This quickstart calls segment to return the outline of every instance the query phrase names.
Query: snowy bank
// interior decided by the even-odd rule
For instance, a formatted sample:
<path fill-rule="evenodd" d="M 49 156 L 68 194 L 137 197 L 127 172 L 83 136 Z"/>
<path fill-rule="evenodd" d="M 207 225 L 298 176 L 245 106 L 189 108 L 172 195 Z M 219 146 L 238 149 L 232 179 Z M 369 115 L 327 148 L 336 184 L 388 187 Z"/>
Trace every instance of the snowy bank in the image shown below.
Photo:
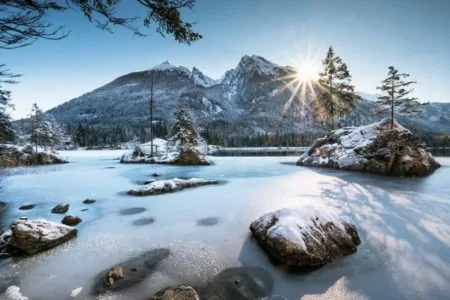
<path fill-rule="evenodd" d="M 62 164 L 68 162 L 58 157 L 53 154 L 42 152 L 34 153 L 32 148 L 26 147 L 20 147 L 12 145 L 0 144 L 0 167 L 15 167 L 22 166 L 39 165 Z"/>
<path fill-rule="evenodd" d="M 348 127 L 333 131 L 327 136 L 316 140 L 308 152 L 301 156 L 297 164 L 307 166 L 316 166 L 340 169 L 364 171 L 381 174 L 385 174 L 401 176 L 419 176 L 428 175 L 434 172 L 440 165 L 426 149 L 409 130 L 397 123 L 392 130 L 389 126 L 389 118 L 382 121 L 359 127 Z"/>
<path fill-rule="evenodd" d="M 5 300 L 29 300 L 29 298 L 22 295 L 20 291 L 20 288 L 16 286 L 11 286 L 6 289 L 6 290 L 1 296 L 0 294 L 0 299 Z"/>
<path fill-rule="evenodd" d="M 128 191 L 128 195 L 143 196 L 152 195 L 156 195 L 175 192 L 180 191 L 187 188 L 192 188 L 200 186 L 207 185 L 218 184 L 218 181 L 214 180 L 209 180 L 197 178 L 183 179 L 175 178 L 168 180 L 163 180 L 155 181 L 144 186 Z"/>
<path fill-rule="evenodd" d="M 320 267 L 340 257 L 351 254 L 357 251 L 357 246 L 361 243 L 356 227 L 351 219 L 336 214 L 325 207 L 309 205 L 305 205 L 297 208 L 284 208 L 264 215 L 256 220 L 250 225 L 250 229 L 253 235 L 261 246 L 272 256 L 285 265 L 295 267 Z"/>
<path fill-rule="evenodd" d="M 11 245 L 16 248 L 28 254 L 32 254 L 52 248 L 76 236 L 77 234 L 77 229 L 65 225 L 52 222 L 42 219 L 38 219 L 34 220 L 19 220 L 12 222 L 11 229 L 12 234 L 11 239 Z"/>

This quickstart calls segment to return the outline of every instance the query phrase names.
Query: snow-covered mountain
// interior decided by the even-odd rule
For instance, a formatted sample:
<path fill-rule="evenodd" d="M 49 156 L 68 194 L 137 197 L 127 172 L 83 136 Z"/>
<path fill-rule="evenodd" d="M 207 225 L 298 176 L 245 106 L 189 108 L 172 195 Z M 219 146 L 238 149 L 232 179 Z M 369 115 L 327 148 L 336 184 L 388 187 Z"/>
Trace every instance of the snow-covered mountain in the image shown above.
<path fill-rule="evenodd" d="M 197 123 L 206 130 L 239 136 L 276 132 L 280 133 L 314 131 L 319 130 L 313 121 L 311 103 L 313 91 L 307 88 L 297 90 L 290 78 L 295 73 L 295 69 L 288 66 L 280 66 L 256 55 L 249 56 L 245 55 L 236 67 L 226 72 L 220 80 L 213 80 L 196 68 L 191 69 L 181 66 L 175 66 L 165 62 L 148 70 L 126 74 L 95 90 L 51 109 L 47 113 L 62 123 L 79 123 L 106 126 L 120 125 L 127 127 L 139 126 L 148 121 L 148 103 L 152 75 L 154 79 L 154 114 L 157 120 L 171 121 L 176 107 L 182 105 L 189 108 Z M 400 117 L 400 121 L 406 122 L 408 126 L 418 127 L 421 131 L 439 134 L 450 133 L 450 103 L 433 103 L 428 105 L 421 105 L 421 112 L 410 118 Z M 370 99 L 359 101 L 354 111 L 348 116 L 341 119 L 341 125 L 359 125 L 377 120 L 383 117 L 373 115 L 374 103 Z M 367 94 L 360 95 L 367 99 Z"/>

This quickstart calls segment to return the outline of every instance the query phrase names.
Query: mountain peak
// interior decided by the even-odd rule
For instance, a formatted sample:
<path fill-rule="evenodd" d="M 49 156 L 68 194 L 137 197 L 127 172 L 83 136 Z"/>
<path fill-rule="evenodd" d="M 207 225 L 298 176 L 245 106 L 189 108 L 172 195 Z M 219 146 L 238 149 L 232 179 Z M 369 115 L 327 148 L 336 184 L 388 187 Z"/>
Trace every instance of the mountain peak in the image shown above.
<path fill-rule="evenodd" d="M 150 71 L 178 71 L 182 73 L 184 73 L 189 76 L 191 75 L 191 72 L 186 67 L 182 66 L 177 66 L 170 64 L 168 60 L 167 60 L 162 63 L 151 68 Z"/>

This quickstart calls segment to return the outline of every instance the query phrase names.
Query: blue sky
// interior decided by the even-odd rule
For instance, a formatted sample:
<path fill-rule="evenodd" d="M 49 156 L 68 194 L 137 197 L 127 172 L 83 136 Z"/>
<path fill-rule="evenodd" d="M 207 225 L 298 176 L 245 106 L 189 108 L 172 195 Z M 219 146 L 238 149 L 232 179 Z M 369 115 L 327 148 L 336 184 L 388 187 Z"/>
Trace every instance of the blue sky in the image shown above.
<path fill-rule="evenodd" d="M 372 93 L 387 73 L 387 67 L 392 64 L 400 70 L 411 74 L 411 78 L 418 81 L 415 94 L 423 101 L 450 102 L 450 1 L 444 0 L 328 0 L 197 0 L 195 11 L 186 15 L 188 20 L 197 20 L 196 30 L 203 35 L 204 39 L 190 46 L 178 44 L 170 37 L 162 38 L 156 32 L 145 38 L 135 37 L 128 31 L 119 29 L 112 34 L 97 29 L 78 13 L 72 12 L 54 15 L 55 22 L 65 25 L 71 32 L 70 36 L 61 41 L 40 41 L 26 48 L 0 51 L 0 61 L 6 63 L 14 71 L 23 75 L 18 85 L 10 86 L 16 110 L 12 113 L 15 118 L 24 117 L 30 111 L 32 102 L 36 102 L 45 110 L 101 86 L 126 73 L 147 69 L 166 60 L 173 64 L 191 67 L 195 66 L 211 77 L 218 78 L 227 70 L 234 67 L 244 54 L 258 54 L 280 65 L 296 65 L 307 57 L 318 63 L 324 55 L 329 45 L 333 45 L 337 54 L 347 62 L 357 90 Z M 134 13 L 136 6 L 124 7 L 126 14 Z M 128 4 L 132 0 L 122 0 Z"/>

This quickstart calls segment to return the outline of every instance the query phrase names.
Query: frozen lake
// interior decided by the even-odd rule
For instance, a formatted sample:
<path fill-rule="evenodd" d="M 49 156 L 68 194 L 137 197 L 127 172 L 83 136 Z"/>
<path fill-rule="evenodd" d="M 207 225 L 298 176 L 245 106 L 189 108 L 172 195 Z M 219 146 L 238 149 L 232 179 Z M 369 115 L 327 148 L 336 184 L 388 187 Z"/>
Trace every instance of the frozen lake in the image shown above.
<path fill-rule="evenodd" d="M 91 287 L 95 276 L 100 271 L 146 250 L 162 246 L 170 248 L 171 254 L 146 281 L 132 289 L 104 299 L 148 299 L 153 293 L 167 285 L 207 281 L 225 268 L 245 266 L 257 266 L 268 270 L 273 281 L 273 299 L 448 299 L 450 292 L 450 158 L 438 159 L 444 166 L 428 178 L 393 178 L 350 172 L 299 167 L 294 165 L 296 157 L 214 157 L 215 165 L 198 167 L 179 167 L 160 165 L 122 165 L 115 159 L 121 152 L 87 152 L 62 152 L 61 156 L 68 158 L 71 163 L 65 165 L 15 169 L 1 175 L 0 200 L 8 203 L 8 209 L 2 213 L 0 220 L 2 228 L 19 216 L 43 217 L 60 223 L 62 216 L 50 214 L 51 208 L 58 203 L 67 202 L 71 204 L 69 212 L 82 218 L 77 238 L 52 250 L 30 257 L 13 261 L 0 261 L 0 276 L 19 274 L 21 291 L 32 300 L 67 299 L 73 289 L 81 287 L 87 292 Z M 358 227 L 362 242 L 356 253 L 313 272 L 291 273 L 271 263 L 263 251 L 249 239 L 249 224 L 264 213 L 283 207 L 290 207 L 303 203 L 320 203 L 351 216 Z M 162 179 L 176 177 L 197 177 L 223 180 L 219 186 L 207 186 L 171 194 L 138 198 L 123 194 L 156 172 L 161 173 Z M 37 203 L 37 207 L 29 211 L 19 211 L 18 206 L 29 202 Z M 98 200 L 93 205 L 83 205 L 82 201 L 88 197 Z M 142 221 L 149 218 L 154 218 L 153 224 Z"/>

